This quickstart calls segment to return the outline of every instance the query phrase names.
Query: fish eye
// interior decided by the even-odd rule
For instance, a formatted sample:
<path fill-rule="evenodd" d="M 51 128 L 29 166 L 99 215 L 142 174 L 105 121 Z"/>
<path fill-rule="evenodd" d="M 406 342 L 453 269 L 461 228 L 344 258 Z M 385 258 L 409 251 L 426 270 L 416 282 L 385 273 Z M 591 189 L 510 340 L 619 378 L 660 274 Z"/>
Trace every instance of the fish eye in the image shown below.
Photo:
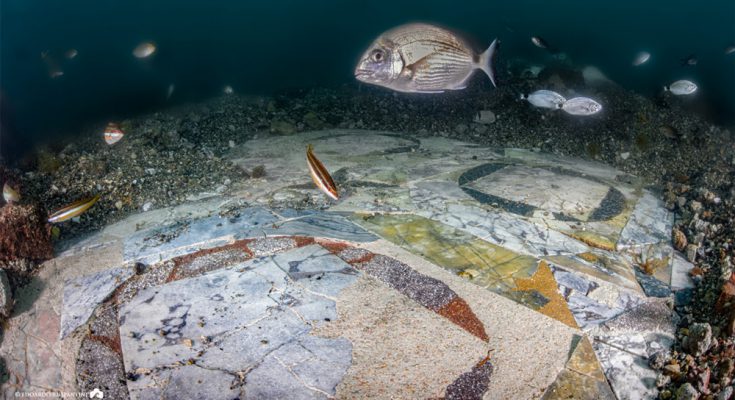
<path fill-rule="evenodd" d="M 371 58 L 374 62 L 381 62 L 384 60 L 385 56 L 385 54 L 383 50 L 377 49 L 372 53 Z"/>

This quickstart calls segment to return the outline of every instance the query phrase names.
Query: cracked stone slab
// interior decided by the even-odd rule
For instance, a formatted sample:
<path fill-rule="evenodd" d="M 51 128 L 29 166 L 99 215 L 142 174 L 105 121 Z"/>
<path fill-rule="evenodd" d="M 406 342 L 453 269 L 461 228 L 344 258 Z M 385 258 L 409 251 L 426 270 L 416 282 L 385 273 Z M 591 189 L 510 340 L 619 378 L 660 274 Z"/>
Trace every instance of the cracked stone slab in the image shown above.
<path fill-rule="evenodd" d="M 334 213 L 316 213 L 299 217 L 265 227 L 264 232 L 269 235 L 293 235 L 319 237 L 331 238 L 355 242 L 371 242 L 377 240 L 376 236 L 341 216 Z"/>
<path fill-rule="evenodd" d="M 77 328 L 87 322 L 96 307 L 106 299 L 117 287 L 134 274 L 133 266 L 124 266 L 107 270 L 94 274 L 81 277 L 66 283 L 63 293 L 63 311 L 61 317 L 61 329 L 59 338 L 63 339 Z"/>
<path fill-rule="evenodd" d="M 695 266 L 676 251 L 673 256 L 671 280 L 671 289 L 676 290 L 694 288 L 694 284 L 688 272 L 691 271 Z"/>
<path fill-rule="evenodd" d="M 265 236 L 264 228 L 278 221 L 277 217 L 269 211 L 260 207 L 252 207 L 241 210 L 237 216 L 226 218 L 217 215 L 178 223 L 162 227 L 158 227 L 138 232 L 125 239 L 123 255 L 125 261 L 135 261 L 148 264 L 165 260 L 180 256 L 199 250 L 216 247 L 230 243 L 237 239 L 252 237 L 261 237 Z"/>
<path fill-rule="evenodd" d="M 326 398 L 334 395 L 336 386 L 351 363 L 351 343 L 343 339 L 315 338 L 309 335 L 314 325 L 336 319 L 334 296 L 357 279 L 357 272 L 348 264 L 318 245 L 308 245 L 268 257 L 262 257 L 194 278 L 187 278 L 144 290 L 128 302 L 119 306 L 120 334 L 126 372 L 151 371 L 140 379 L 127 382 L 133 399 L 161 398 L 179 399 L 189 388 L 191 380 L 212 375 L 201 395 L 209 399 L 231 399 L 239 395 L 271 398 L 287 387 L 290 398 Z M 284 382 L 282 387 L 272 385 L 273 379 Z M 145 389 L 153 384 L 152 395 Z"/>
<path fill-rule="evenodd" d="M 663 201 L 646 191 L 636 205 L 627 223 L 621 233 L 617 246 L 618 250 L 634 248 L 670 241 L 670 237 L 673 224 L 673 214 L 664 207 Z"/>
<path fill-rule="evenodd" d="M 603 368 L 608 381 L 618 399 L 639 399 L 644 400 L 657 398 L 658 394 L 655 383 L 657 377 L 657 373 L 649 367 L 646 358 L 626 351 L 617 347 L 595 341 L 593 346 Z"/>

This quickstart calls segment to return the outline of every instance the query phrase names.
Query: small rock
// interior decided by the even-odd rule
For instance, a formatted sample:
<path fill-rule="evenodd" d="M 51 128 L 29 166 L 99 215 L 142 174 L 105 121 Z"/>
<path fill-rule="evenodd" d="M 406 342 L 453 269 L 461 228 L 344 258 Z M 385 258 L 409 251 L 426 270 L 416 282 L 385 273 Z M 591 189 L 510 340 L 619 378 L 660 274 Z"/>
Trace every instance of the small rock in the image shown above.
<path fill-rule="evenodd" d="M 686 197 L 682 196 L 679 196 L 677 199 L 677 203 L 680 208 L 683 208 L 686 204 L 687 200 Z"/>
<path fill-rule="evenodd" d="M 676 400 L 697 400 L 699 394 L 695 388 L 691 384 L 687 382 L 679 387 L 676 393 Z"/>
<path fill-rule="evenodd" d="M 123 205 L 122 201 L 119 200 L 115 202 L 115 207 L 119 210 L 121 209 Z"/>
<path fill-rule="evenodd" d="M 710 347 L 712 343 L 712 331 L 711 326 L 707 323 L 694 323 L 689 328 L 689 335 L 682 340 L 682 347 L 694 356 L 699 356 L 705 353 Z"/>
<path fill-rule="evenodd" d="M 681 374 L 681 370 L 679 365 L 677 364 L 669 364 L 671 365 L 666 365 L 663 369 L 664 373 L 667 375 L 674 377 L 674 379 L 678 379 L 678 378 Z"/>
<path fill-rule="evenodd" d="M 494 123 L 497 119 L 496 116 L 493 111 L 489 110 L 483 110 L 478 113 L 478 114 L 474 120 L 474 122 L 482 124 L 490 124 Z"/>
<path fill-rule="evenodd" d="M 663 374 L 659 374 L 657 377 L 655 384 L 656 384 L 656 387 L 661 388 L 666 386 L 670 383 L 671 379 L 670 376 Z"/>
<path fill-rule="evenodd" d="M 688 243 L 687 240 L 686 235 L 680 230 L 675 227 L 672 231 L 672 239 L 674 246 L 677 250 L 682 251 L 686 248 Z"/>
<path fill-rule="evenodd" d="M 696 201 L 691 201 L 690 203 L 690 207 L 691 211 L 695 213 L 701 210 L 702 209 L 702 205 L 700 202 Z"/>
<path fill-rule="evenodd" d="M 657 370 L 661 369 L 665 365 L 666 359 L 666 355 L 664 351 L 658 351 L 650 356 L 648 360 L 648 363 L 650 367 Z"/>
<path fill-rule="evenodd" d="M 463 134 L 468 131 L 468 126 L 465 124 L 459 124 L 455 127 L 455 131 L 459 134 Z"/>
<path fill-rule="evenodd" d="M 12 293 L 10 285 L 6 274 L 4 270 L 0 268 L 0 320 L 7 318 L 11 315 L 13 304 Z"/>
<path fill-rule="evenodd" d="M 152 205 L 152 203 L 151 202 L 147 202 L 142 206 L 142 210 L 145 212 L 151 209 Z"/>
<path fill-rule="evenodd" d="M 698 246 L 693 244 L 688 244 L 686 247 L 686 255 L 689 262 L 694 263 L 696 260 Z"/>
<path fill-rule="evenodd" d="M 228 146 L 231 148 L 234 148 L 235 146 L 235 142 L 233 140 L 229 140 L 228 142 Z"/>
<path fill-rule="evenodd" d="M 729 386 L 725 388 L 718 394 L 716 400 L 728 400 L 732 397 L 733 393 L 735 390 L 732 386 Z"/>
<path fill-rule="evenodd" d="M 620 158 L 623 160 L 627 160 L 630 156 L 630 152 L 624 152 L 620 154 Z"/>

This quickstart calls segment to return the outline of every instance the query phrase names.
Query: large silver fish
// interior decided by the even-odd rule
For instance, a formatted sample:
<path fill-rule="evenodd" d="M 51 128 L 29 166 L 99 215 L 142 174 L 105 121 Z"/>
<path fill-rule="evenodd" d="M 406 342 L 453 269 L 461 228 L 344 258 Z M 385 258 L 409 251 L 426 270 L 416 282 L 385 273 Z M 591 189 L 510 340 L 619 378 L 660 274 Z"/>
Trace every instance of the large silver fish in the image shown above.
<path fill-rule="evenodd" d="M 494 86 L 497 86 L 493 66 L 493 59 L 497 51 L 498 41 L 494 40 L 487 50 L 481 54 L 475 53 L 467 43 L 454 34 L 442 28 L 422 23 L 413 23 L 400 26 L 383 33 L 371 45 L 361 58 L 355 70 L 355 77 L 363 82 L 384 87 L 401 92 L 420 93 L 440 93 L 446 90 L 458 90 L 466 88 L 468 80 L 476 69 L 480 69 L 487 74 Z"/>
<path fill-rule="evenodd" d="M 583 116 L 587 116 L 595 114 L 602 110 L 602 105 L 596 101 L 592 99 L 584 97 L 576 97 L 566 101 L 562 106 L 562 110 L 572 115 Z"/>

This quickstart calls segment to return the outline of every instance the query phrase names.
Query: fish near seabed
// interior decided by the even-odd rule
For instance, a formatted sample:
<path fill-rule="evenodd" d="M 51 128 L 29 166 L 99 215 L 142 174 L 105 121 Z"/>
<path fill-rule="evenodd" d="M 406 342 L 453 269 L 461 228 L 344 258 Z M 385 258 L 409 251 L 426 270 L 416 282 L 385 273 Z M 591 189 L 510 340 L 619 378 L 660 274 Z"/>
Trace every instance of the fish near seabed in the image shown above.
<path fill-rule="evenodd" d="M 59 223 L 71 219 L 80 215 L 85 212 L 90 208 L 98 201 L 100 197 L 99 195 L 95 195 L 94 197 L 83 199 L 68 205 L 54 212 L 49 216 L 48 221 L 50 223 Z"/>
<path fill-rule="evenodd" d="M 3 197 L 6 203 L 10 204 L 19 202 L 21 197 L 17 190 L 16 190 L 10 186 L 6 181 L 3 186 Z"/>
<path fill-rule="evenodd" d="M 562 106 L 561 109 L 571 115 L 582 116 L 587 116 L 595 114 L 602 110 L 602 105 L 596 101 L 592 99 L 584 97 L 576 97 L 566 101 Z"/>
<path fill-rule="evenodd" d="M 463 90 L 476 69 L 480 69 L 487 74 L 493 85 L 497 87 L 493 62 L 499 43 L 496 38 L 486 51 L 480 54 L 475 53 L 466 42 L 446 29 L 423 23 L 412 23 L 396 27 L 380 35 L 363 54 L 354 72 L 356 79 L 363 82 L 388 88 L 399 92 L 416 93 L 441 93 L 447 90 Z"/>
<path fill-rule="evenodd" d="M 638 53 L 632 63 L 633 66 L 640 66 L 647 62 L 650 59 L 651 55 L 650 53 L 643 51 L 639 53 Z"/>
<path fill-rule="evenodd" d="M 307 163 L 312 178 L 317 187 L 334 200 L 338 200 L 339 198 L 336 186 L 331 176 L 324 166 L 316 157 L 313 153 L 313 148 L 310 143 L 307 147 Z"/>
<path fill-rule="evenodd" d="M 107 144 L 111 145 L 117 142 L 122 139 L 124 135 L 124 131 L 120 127 L 118 124 L 110 122 L 106 127 L 104 133 L 104 139 Z"/>
<path fill-rule="evenodd" d="M 664 86 L 664 90 L 670 92 L 675 95 L 688 95 L 694 93 L 697 89 L 697 85 L 690 81 L 686 80 L 679 80 L 674 82 L 668 86 Z"/>
<path fill-rule="evenodd" d="M 562 106 L 567 100 L 561 95 L 555 92 L 547 90 L 538 90 L 528 95 L 521 94 L 521 100 L 526 100 L 533 105 L 541 108 L 558 109 L 562 108 Z"/>

